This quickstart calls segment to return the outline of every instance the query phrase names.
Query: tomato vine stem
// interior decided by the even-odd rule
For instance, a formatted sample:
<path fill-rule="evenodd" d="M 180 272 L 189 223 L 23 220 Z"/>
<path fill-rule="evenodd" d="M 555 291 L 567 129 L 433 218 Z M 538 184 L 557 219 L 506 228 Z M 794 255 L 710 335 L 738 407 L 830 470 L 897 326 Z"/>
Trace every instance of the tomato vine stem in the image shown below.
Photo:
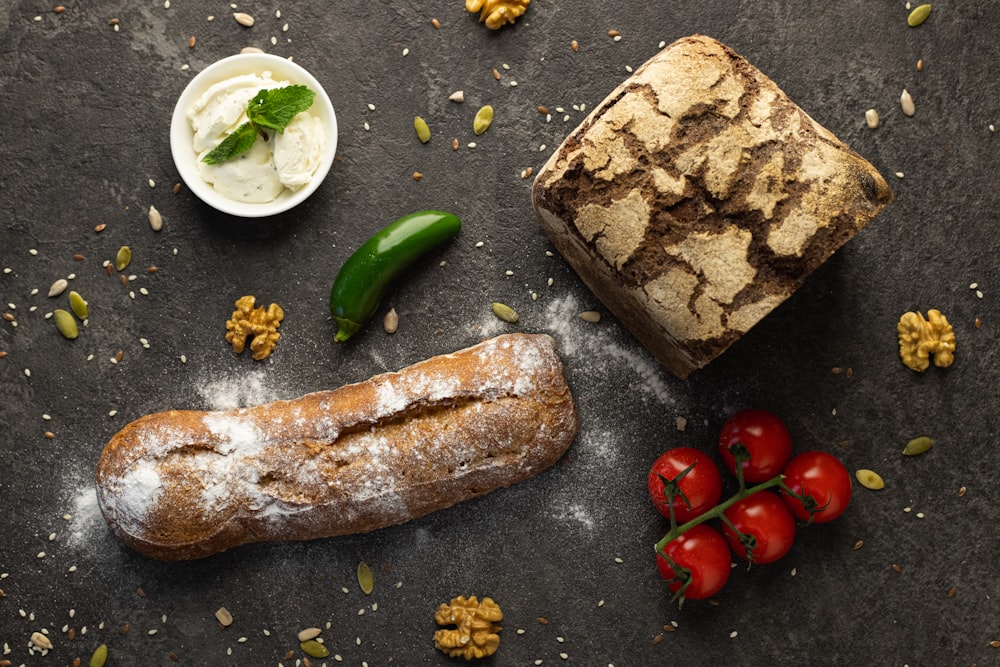
<path fill-rule="evenodd" d="M 734 495 L 702 514 L 682 524 L 678 525 L 672 522 L 671 528 L 661 540 L 656 543 L 655 550 L 658 554 L 663 555 L 665 546 L 670 542 L 695 526 L 713 519 L 722 519 L 724 512 L 734 504 L 751 495 L 775 487 L 782 487 L 785 491 L 798 496 L 783 484 L 784 475 L 779 475 L 750 487 L 742 486 Z"/>

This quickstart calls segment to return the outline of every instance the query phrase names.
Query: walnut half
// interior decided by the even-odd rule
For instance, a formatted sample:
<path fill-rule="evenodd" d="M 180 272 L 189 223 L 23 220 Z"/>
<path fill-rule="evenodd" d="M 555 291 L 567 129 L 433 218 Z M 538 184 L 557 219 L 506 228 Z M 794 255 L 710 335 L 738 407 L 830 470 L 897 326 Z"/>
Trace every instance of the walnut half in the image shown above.
<path fill-rule="evenodd" d="M 954 331 L 944 315 L 937 310 L 932 309 L 927 312 L 926 320 L 919 312 L 907 312 L 902 315 L 897 326 L 900 357 L 905 365 L 915 371 L 922 372 L 927 369 L 930 363 L 930 356 L 933 355 L 934 366 L 947 367 L 953 363 L 956 344 Z"/>
<path fill-rule="evenodd" d="M 446 628 L 434 632 L 434 646 L 451 657 L 463 657 L 468 660 L 490 656 L 497 651 L 500 640 L 499 633 L 502 629 L 498 623 L 503 619 L 501 608 L 488 596 L 480 602 L 476 596 L 467 597 L 459 596 L 447 604 L 442 603 L 435 614 L 435 623 Z M 445 626 L 455 626 L 455 629 L 449 629 Z"/>
<path fill-rule="evenodd" d="M 496 30 L 508 23 L 513 24 L 516 18 L 522 15 L 530 4 L 530 0 L 466 0 L 465 4 L 466 10 L 472 13 L 480 12 L 480 19 L 490 30 Z"/>
<path fill-rule="evenodd" d="M 282 308 L 273 302 L 266 310 L 263 306 L 255 308 L 255 297 L 251 295 L 241 297 L 235 303 L 236 309 L 233 313 L 231 319 L 226 322 L 226 341 L 230 343 L 237 354 L 242 353 L 249 338 L 253 360 L 262 360 L 268 357 L 274 349 L 280 336 L 276 331 L 284 316 Z"/>

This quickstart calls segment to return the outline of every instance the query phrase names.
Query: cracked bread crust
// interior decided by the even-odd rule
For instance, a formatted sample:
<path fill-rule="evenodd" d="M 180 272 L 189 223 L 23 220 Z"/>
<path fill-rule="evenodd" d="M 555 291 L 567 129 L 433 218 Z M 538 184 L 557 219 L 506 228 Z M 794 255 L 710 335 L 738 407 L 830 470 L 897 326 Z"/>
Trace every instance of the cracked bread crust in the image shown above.
<path fill-rule="evenodd" d="M 805 113 L 777 85 L 731 49 L 708 37 L 697 35 L 677 40 L 648 61 L 595 108 L 554 153 L 533 182 L 533 208 L 555 246 L 600 300 L 667 369 L 682 378 L 711 361 L 794 292 L 804 279 L 852 237 L 894 198 L 888 185 L 875 168 Z"/>

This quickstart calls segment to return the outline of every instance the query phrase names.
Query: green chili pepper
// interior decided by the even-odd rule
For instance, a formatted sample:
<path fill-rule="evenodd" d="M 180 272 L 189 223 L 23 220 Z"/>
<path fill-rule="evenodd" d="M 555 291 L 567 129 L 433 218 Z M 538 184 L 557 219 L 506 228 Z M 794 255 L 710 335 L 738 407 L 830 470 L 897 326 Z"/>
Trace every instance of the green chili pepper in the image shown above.
<path fill-rule="evenodd" d="M 462 226 L 459 219 L 451 213 L 431 210 L 412 213 L 397 220 L 374 235 L 352 254 L 341 268 L 331 289 L 330 310 L 339 327 L 334 339 L 337 343 L 346 341 L 370 319 L 378 307 L 385 290 L 394 278 L 426 252 L 456 235 Z"/>

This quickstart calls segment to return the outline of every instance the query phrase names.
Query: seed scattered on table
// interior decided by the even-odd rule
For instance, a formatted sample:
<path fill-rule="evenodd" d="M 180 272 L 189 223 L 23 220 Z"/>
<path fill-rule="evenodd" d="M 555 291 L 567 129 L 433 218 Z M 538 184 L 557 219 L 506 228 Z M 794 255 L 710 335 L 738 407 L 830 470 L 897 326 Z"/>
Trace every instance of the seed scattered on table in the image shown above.
<path fill-rule="evenodd" d="M 915 104 L 911 94 L 904 88 L 900 97 L 900 102 L 901 108 L 904 114 L 912 117 L 915 113 Z"/>
<path fill-rule="evenodd" d="M 246 13 L 240 12 L 235 12 L 232 17 L 241 25 L 246 27 L 250 27 L 254 25 L 255 19 L 250 15 Z"/>
<path fill-rule="evenodd" d="M 161 231 L 163 226 L 163 221 L 162 216 L 158 210 L 152 205 L 150 205 L 148 215 L 148 220 L 153 231 Z"/>
<path fill-rule="evenodd" d="M 48 294 L 49 297 L 53 297 L 57 296 L 61 294 L 67 289 L 68 285 L 68 281 L 65 279 L 59 279 L 52 283 L 49 289 Z"/>
<path fill-rule="evenodd" d="M 224 607 L 220 607 L 215 613 L 215 616 L 217 620 L 222 627 L 226 627 L 230 626 L 233 622 L 233 617 L 229 610 Z"/>

